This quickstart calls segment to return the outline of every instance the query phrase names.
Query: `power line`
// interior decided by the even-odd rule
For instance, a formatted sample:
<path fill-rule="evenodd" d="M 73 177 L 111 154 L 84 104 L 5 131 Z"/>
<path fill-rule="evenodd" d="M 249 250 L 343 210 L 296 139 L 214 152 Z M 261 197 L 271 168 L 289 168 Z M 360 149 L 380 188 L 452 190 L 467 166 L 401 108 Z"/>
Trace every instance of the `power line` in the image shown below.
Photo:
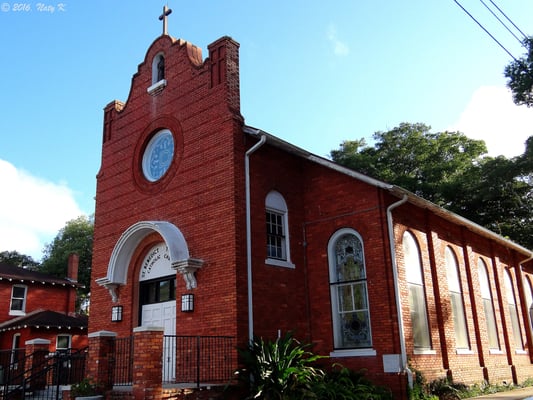
<path fill-rule="evenodd" d="M 470 13 L 460 4 L 458 0 L 452 0 L 480 27 L 498 44 L 513 60 L 518 61 L 510 52 L 510 51 L 497 40 L 480 22 Z"/>
<path fill-rule="evenodd" d="M 495 4 L 493 0 L 489 0 L 504 17 L 519 31 L 524 38 L 525 39 L 529 38 L 524 34 L 504 12 Z"/>
<path fill-rule="evenodd" d="M 512 32 L 510 28 L 498 17 L 490 7 L 488 7 L 486 3 L 482 0 L 479 1 L 487 8 L 487 9 L 505 28 L 522 46 L 522 40 L 521 40 L 516 36 L 514 32 Z M 497 6 L 495 7 L 502 12 Z M 517 29 L 520 31 L 518 28 Z"/>

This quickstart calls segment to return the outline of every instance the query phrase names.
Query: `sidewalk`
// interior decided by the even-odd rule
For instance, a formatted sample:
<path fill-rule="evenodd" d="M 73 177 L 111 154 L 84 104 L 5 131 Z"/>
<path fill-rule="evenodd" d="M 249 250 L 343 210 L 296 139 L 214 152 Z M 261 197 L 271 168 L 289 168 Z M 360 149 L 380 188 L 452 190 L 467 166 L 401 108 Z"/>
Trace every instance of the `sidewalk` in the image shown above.
<path fill-rule="evenodd" d="M 533 400 L 533 387 L 524 388 L 518 389 L 487 395 L 485 395 L 473 398 L 473 399 L 478 400 L 521 400 L 530 398 Z"/>

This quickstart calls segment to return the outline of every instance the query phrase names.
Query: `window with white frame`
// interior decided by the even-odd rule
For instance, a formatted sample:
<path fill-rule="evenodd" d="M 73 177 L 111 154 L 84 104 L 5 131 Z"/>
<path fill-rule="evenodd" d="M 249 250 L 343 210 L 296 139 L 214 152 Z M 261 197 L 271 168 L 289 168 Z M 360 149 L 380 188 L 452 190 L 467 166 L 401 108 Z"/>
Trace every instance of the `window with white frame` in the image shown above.
<path fill-rule="evenodd" d="M 483 306 L 486 323 L 487 334 L 489 342 L 489 348 L 493 350 L 500 350 L 500 346 L 499 341 L 496 323 L 494 309 L 489 281 L 487 266 L 482 258 L 479 258 L 478 263 L 478 271 L 481 295 L 483 302 Z"/>
<path fill-rule="evenodd" d="M 63 351 L 67 350 L 71 348 L 71 335 L 61 334 L 57 335 L 56 342 L 56 351 Z"/>
<path fill-rule="evenodd" d="M 288 228 L 288 209 L 285 201 L 282 195 L 275 191 L 271 191 L 267 196 L 265 201 L 266 215 L 266 250 L 267 264 L 293 267 L 290 257 L 289 235 Z"/>
<path fill-rule="evenodd" d="M 445 261 L 447 274 L 447 278 L 450 296 L 454 326 L 456 343 L 456 347 L 459 349 L 470 349 L 465 313 L 461 284 L 459 276 L 459 268 L 456 256 L 452 249 L 448 246 L 445 250 Z"/>
<path fill-rule="evenodd" d="M 329 241 L 328 248 L 328 258 L 329 264 L 334 342 L 335 349 L 355 349 L 368 348 L 372 347 L 372 341 L 367 286 L 367 279 L 363 245 L 362 237 L 353 229 L 343 229 L 336 232 Z"/>
<path fill-rule="evenodd" d="M 513 288 L 511 276 L 509 270 L 505 269 L 504 272 L 504 277 L 506 293 L 506 297 L 508 305 L 509 314 L 511 319 L 511 325 L 514 341 L 515 348 L 521 350 L 523 349 L 523 344 L 519 321 L 517 308 L 516 301 Z"/>
<path fill-rule="evenodd" d="M 25 315 L 26 300 L 27 290 L 27 286 L 23 285 L 13 285 L 12 290 L 11 300 L 10 307 L 10 315 Z"/>
<path fill-rule="evenodd" d="M 410 232 L 406 231 L 403 236 L 402 243 L 406 275 L 406 279 L 408 284 L 410 313 L 411 319 L 413 343 L 416 350 L 427 350 L 431 349 L 431 344 L 426 303 L 425 294 L 425 288 L 421 260 L 421 256 L 418 244 L 414 237 Z"/>
<path fill-rule="evenodd" d="M 20 340 L 21 340 L 21 333 L 17 333 L 13 335 L 12 342 L 12 346 L 11 355 L 10 359 L 11 367 L 16 370 L 19 366 L 19 362 L 24 356 L 24 348 L 21 348 Z"/>

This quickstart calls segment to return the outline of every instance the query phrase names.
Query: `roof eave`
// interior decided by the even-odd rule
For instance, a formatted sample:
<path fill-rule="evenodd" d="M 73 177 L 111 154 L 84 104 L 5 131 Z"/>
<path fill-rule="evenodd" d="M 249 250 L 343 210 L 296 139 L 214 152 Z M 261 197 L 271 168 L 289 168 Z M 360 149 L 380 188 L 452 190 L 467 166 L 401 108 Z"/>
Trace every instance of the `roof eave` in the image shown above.
<path fill-rule="evenodd" d="M 502 245 L 524 255 L 525 259 L 520 261 L 523 263 L 530 260 L 533 256 L 533 252 L 524 247 L 505 238 L 471 221 L 418 196 L 411 192 L 400 187 L 383 182 L 342 166 L 327 159 L 316 155 L 283 140 L 260 129 L 245 125 L 243 129 L 245 133 L 258 138 L 265 136 L 268 143 L 283 150 L 300 157 L 323 166 L 362 181 L 371 185 L 387 191 L 400 198 L 407 196 L 408 202 L 416 206 L 426 209 L 443 218 L 464 227 L 470 231 L 493 240 Z"/>

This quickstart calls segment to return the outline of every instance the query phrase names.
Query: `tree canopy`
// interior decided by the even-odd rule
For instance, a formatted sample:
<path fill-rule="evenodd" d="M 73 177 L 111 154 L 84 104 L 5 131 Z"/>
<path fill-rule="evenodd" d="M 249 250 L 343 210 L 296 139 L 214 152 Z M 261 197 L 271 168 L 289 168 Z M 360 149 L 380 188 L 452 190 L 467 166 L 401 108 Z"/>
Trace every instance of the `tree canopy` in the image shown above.
<path fill-rule="evenodd" d="M 513 97 L 513 102 L 517 105 L 525 105 L 529 107 L 533 106 L 533 37 L 524 38 L 523 44 L 526 49 L 526 53 L 521 58 L 513 60 L 512 62 L 505 67 L 504 72 L 505 77 L 508 78 L 507 87 L 512 91 Z"/>
<path fill-rule="evenodd" d="M 363 139 L 342 142 L 339 150 L 332 150 L 330 154 L 333 161 L 378 179 L 404 188 L 438 205 L 448 209 L 515 241 L 529 248 L 533 248 L 533 137 L 529 138 L 523 155 L 510 159 L 500 156 L 495 158 L 486 156 L 487 150 L 484 141 L 471 139 L 459 132 L 444 132 L 432 133 L 430 126 L 420 123 L 404 123 L 386 132 L 376 132 L 373 136 L 375 144 L 369 147 Z"/>
<path fill-rule="evenodd" d="M 90 280 L 92 260 L 92 249 L 94 225 L 93 220 L 86 216 L 81 216 L 77 218 L 67 222 L 65 226 L 61 229 L 51 243 L 47 244 L 43 252 L 43 257 L 40 269 L 41 272 L 46 273 L 62 278 L 66 277 L 67 273 L 68 258 L 71 253 L 76 253 L 79 257 L 78 282 L 85 286 L 79 292 L 80 297 L 86 297 L 90 289 Z"/>
<path fill-rule="evenodd" d="M 4 262 L 9 264 L 30 269 L 34 269 L 39 266 L 39 263 L 30 256 L 20 253 L 16 251 L 2 251 L 0 254 L 0 262 Z"/>

